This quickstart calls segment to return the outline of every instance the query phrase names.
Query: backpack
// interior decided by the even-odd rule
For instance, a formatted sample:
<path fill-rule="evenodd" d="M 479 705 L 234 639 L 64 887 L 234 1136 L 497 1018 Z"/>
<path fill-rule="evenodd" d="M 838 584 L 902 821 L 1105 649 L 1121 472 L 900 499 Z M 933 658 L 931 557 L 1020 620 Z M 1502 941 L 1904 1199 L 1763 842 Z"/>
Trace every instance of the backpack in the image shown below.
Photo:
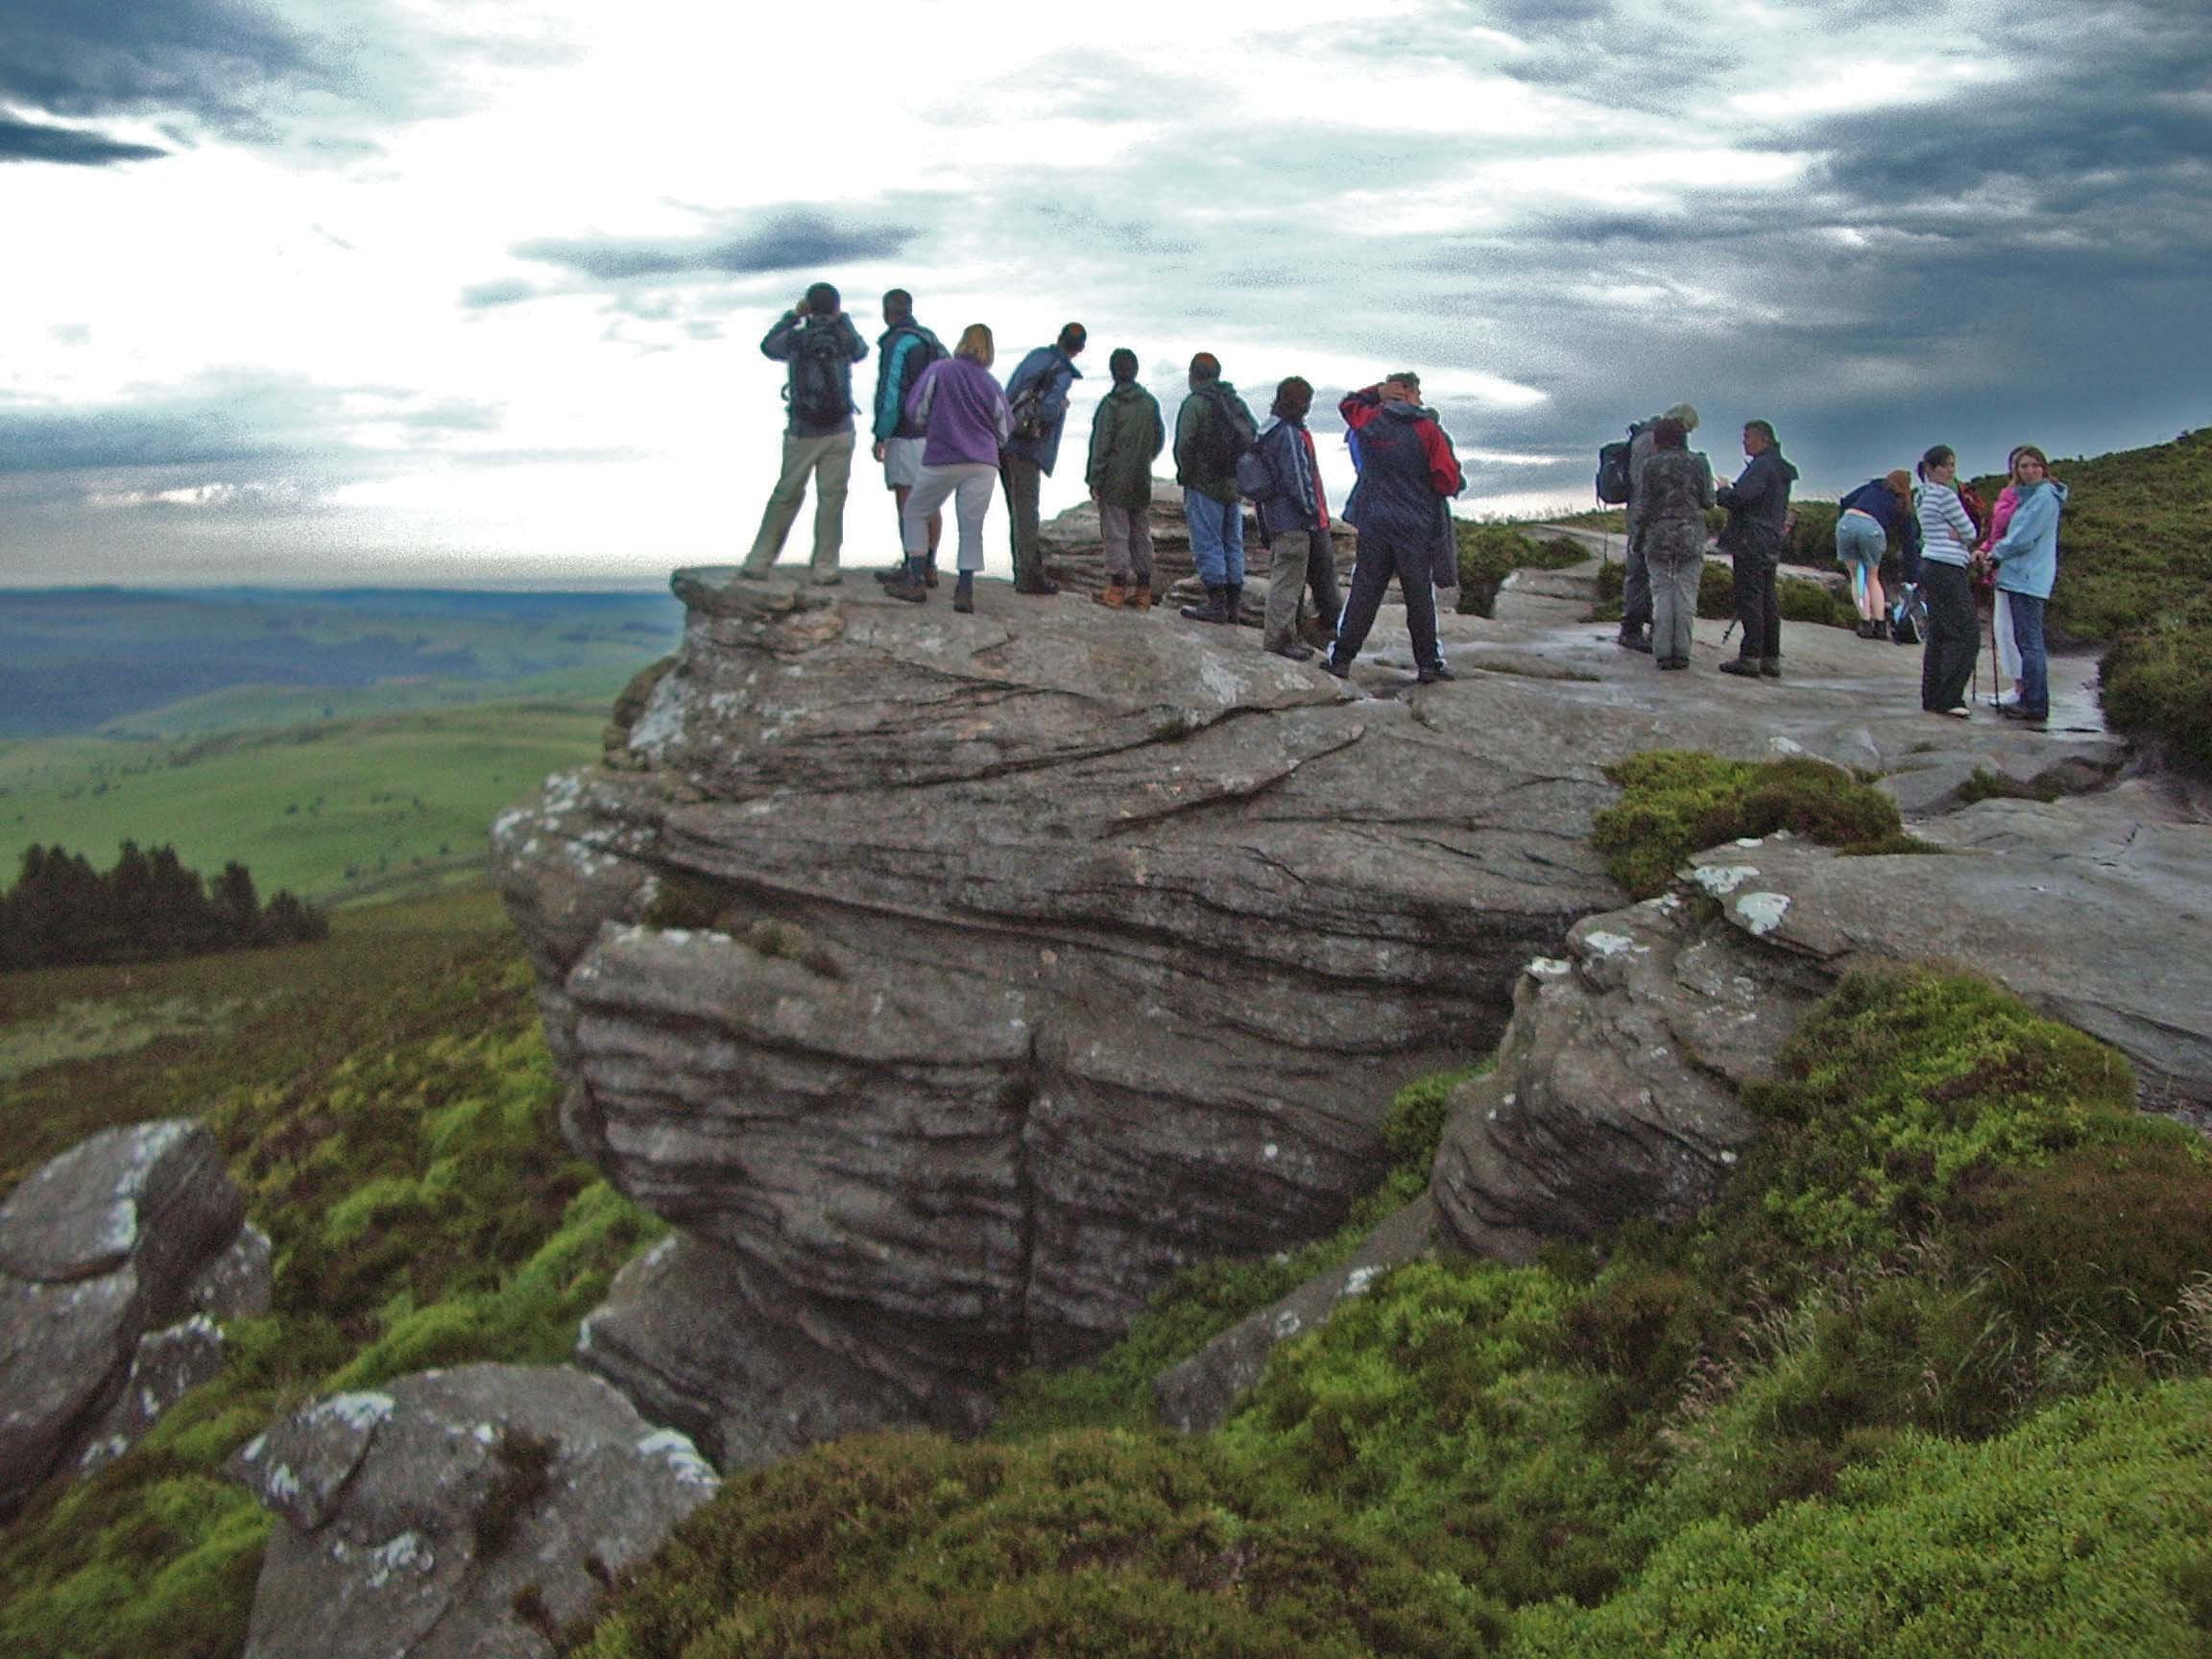
<path fill-rule="evenodd" d="M 1283 493 L 1277 485 L 1272 470 L 1256 447 L 1238 456 L 1235 465 L 1235 486 L 1239 495 L 1257 504 L 1273 498 Z"/>
<path fill-rule="evenodd" d="M 1605 445 L 1599 450 L 1596 479 L 1596 495 L 1600 504 L 1623 505 L 1629 501 L 1631 474 L 1631 446 L 1634 438 L 1641 429 L 1641 425 L 1631 425 L 1627 438 Z"/>
<path fill-rule="evenodd" d="M 1045 405 L 1049 396 L 1057 366 L 1048 361 L 1042 371 L 1028 381 L 1010 399 L 1011 440 L 1017 442 L 1035 442 L 1043 439 L 1052 430 L 1055 418 L 1046 412 Z"/>
<path fill-rule="evenodd" d="M 802 423 L 817 426 L 834 426 L 854 413 L 850 396 L 850 358 L 839 329 L 829 324 L 808 324 L 802 331 L 791 362 L 785 396 L 794 418 Z"/>
<path fill-rule="evenodd" d="M 1241 474 L 1241 461 L 1256 450 L 1258 436 L 1257 428 L 1242 402 L 1213 387 L 1201 393 L 1221 419 L 1223 434 L 1214 437 L 1215 458 L 1225 467 Z"/>

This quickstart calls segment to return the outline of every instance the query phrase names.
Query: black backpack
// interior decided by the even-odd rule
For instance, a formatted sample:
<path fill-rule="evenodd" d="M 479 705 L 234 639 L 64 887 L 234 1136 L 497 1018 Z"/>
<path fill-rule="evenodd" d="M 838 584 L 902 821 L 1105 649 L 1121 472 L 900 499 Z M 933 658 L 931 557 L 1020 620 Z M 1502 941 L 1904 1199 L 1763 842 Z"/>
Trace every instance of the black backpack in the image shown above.
<path fill-rule="evenodd" d="M 802 328 L 791 362 L 785 396 L 792 413 L 799 422 L 815 426 L 836 426 L 854 412 L 850 395 L 850 357 L 841 331 L 831 322 L 812 323 Z"/>
<path fill-rule="evenodd" d="M 1626 439 L 1605 445 L 1599 450 L 1596 479 L 1596 493 L 1600 504 L 1623 505 L 1629 501 L 1631 474 L 1631 449 L 1633 439 L 1641 429 L 1641 425 L 1631 425 Z"/>

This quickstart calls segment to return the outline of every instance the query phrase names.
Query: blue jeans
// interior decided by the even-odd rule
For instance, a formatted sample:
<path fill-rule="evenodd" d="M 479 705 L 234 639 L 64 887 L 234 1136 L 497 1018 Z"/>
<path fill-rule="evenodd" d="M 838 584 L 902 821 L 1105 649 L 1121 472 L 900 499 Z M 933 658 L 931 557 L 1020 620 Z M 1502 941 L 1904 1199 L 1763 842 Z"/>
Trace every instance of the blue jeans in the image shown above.
<path fill-rule="evenodd" d="M 1185 488 L 1184 498 L 1190 536 L 1193 562 L 1202 583 L 1209 589 L 1243 585 L 1245 578 L 1242 512 L 1238 502 L 1223 503 L 1197 491 Z"/>
<path fill-rule="evenodd" d="M 2049 704 L 2047 655 L 2044 635 L 2044 622 L 2048 599 L 2010 590 L 2007 596 L 2011 619 L 2013 638 L 2020 654 L 2019 697 L 2022 712 L 2038 717 L 2047 716 Z"/>

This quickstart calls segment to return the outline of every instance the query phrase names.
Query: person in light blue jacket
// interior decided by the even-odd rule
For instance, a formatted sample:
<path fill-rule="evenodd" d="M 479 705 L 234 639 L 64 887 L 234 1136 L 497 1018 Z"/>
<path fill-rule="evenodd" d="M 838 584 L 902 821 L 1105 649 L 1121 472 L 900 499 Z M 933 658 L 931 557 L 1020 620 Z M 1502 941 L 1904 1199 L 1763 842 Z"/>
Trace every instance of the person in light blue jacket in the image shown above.
<path fill-rule="evenodd" d="M 2069 493 L 2066 485 L 2048 476 L 2048 459 L 2039 448 L 2025 445 L 2015 451 L 2016 505 L 2004 535 L 1990 547 L 1998 589 L 2007 595 L 2014 640 L 2020 655 L 2019 700 L 1999 705 L 2002 715 L 2033 723 L 2046 721 L 2049 709 L 2048 664 L 2044 635 L 2045 613 L 2057 573 L 2057 526 Z"/>

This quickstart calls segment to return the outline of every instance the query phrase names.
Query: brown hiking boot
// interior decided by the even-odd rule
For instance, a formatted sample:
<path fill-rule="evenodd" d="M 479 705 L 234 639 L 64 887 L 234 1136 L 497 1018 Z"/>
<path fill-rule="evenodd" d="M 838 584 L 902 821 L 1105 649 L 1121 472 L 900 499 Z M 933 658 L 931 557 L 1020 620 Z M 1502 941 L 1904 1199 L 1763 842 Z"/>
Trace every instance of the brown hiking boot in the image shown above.
<path fill-rule="evenodd" d="M 1130 589 L 1125 604 L 1126 608 L 1142 612 L 1150 610 L 1155 602 L 1149 583 L 1139 583 Z"/>
<path fill-rule="evenodd" d="M 1112 583 L 1094 595 L 1094 603 L 1110 608 L 1123 608 L 1127 601 L 1127 590 L 1121 584 Z"/>

